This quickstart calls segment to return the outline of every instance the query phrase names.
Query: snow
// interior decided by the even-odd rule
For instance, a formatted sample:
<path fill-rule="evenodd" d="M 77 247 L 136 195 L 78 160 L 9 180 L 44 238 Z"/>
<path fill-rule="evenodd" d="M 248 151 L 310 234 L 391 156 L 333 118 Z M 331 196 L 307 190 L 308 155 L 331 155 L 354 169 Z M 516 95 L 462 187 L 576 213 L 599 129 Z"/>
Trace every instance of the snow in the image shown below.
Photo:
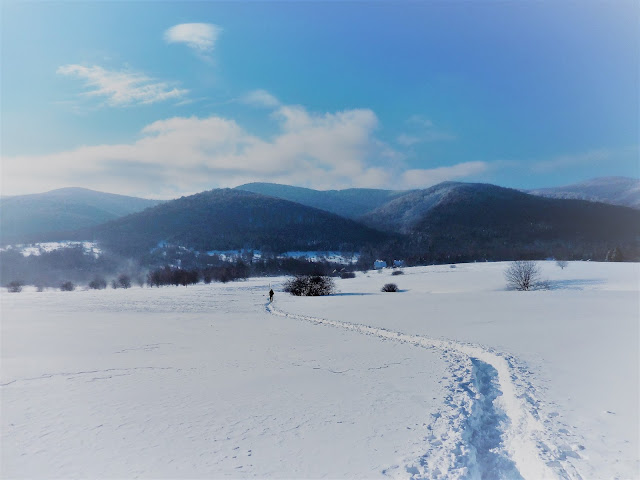
<path fill-rule="evenodd" d="M 98 258 L 102 252 L 95 242 L 83 241 L 84 242 L 72 241 L 65 241 L 63 242 L 46 242 L 27 244 L 11 245 L 1 248 L 0 251 L 12 250 L 16 250 L 24 256 L 29 256 L 33 255 L 37 256 L 43 253 L 47 253 L 61 249 L 82 247 L 85 254 L 91 254 L 96 258 Z"/>
<path fill-rule="evenodd" d="M 542 262 L 542 271 L 554 289 L 547 291 L 521 292 L 505 291 L 504 262 L 404 268 L 405 275 L 393 277 L 401 293 L 380 293 L 392 271 L 359 275 L 354 279 L 336 280 L 340 293 L 328 297 L 300 298 L 280 293 L 281 279 L 252 279 L 239 283 L 100 291 L 2 293 L 2 366 L 1 370 L 2 444 L 0 473 L 3 478 L 136 477 L 208 478 L 235 477 L 316 478 L 639 478 L 639 345 L 640 265 L 572 261 L 563 271 L 552 262 Z M 270 281 L 277 295 L 273 305 L 266 302 Z"/>
<path fill-rule="evenodd" d="M 342 252 L 334 251 L 288 251 L 275 256 L 280 259 L 290 258 L 306 260 L 312 262 L 318 262 L 325 261 L 342 264 L 348 264 L 357 263 L 359 256 L 358 252 L 350 255 Z M 245 251 L 241 250 L 213 250 L 205 252 L 210 256 L 217 255 L 224 261 L 241 258 Z M 253 259 L 262 259 L 262 252 L 258 250 L 252 250 Z"/>
<path fill-rule="evenodd" d="M 334 251 L 289 251 L 277 256 L 280 258 L 288 258 L 305 259 L 312 262 L 316 262 L 325 261 L 342 264 L 349 264 L 356 263 L 359 258 L 359 253 L 354 253 L 350 255 L 342 252 Z"/>

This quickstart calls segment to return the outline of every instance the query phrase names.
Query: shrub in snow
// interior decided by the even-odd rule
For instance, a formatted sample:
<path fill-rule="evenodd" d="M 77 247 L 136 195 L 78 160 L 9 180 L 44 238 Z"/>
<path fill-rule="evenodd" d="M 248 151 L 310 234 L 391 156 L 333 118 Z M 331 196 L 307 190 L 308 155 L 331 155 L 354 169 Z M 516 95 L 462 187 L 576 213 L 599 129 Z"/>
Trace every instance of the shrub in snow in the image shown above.
<path fill-rule="evenodd" d="M 355 278 L 356 276 L 355 272 L 343 272 L 340 274 L 340 278 L 343 279 L 348 279 Z"/>
<path fill-rule="evenodd" d="M 331 277 L 319 275 L 298 275 L 285 282 L 283 289 L 284 291 L 297 296 L 318 296 L 329 295 L 335 291 L 335 285 L 334 281 Z"/>
<path fill-rule="evenodd" d="M 568 266 L 568 262 L 563 260 L 557 260 L 556 263 L 556 265 L 562 269 L 566 268 Z"/>
<path fill-rule="evenodd" d="M 543 282 L 540 277 L 540 270 L 538 264 L 533 261 L 514 261 L 509 265 L 504 274 L 507 282 L 507 288 L 509 289 L 521 291 L 527 291 L 535 289 L 544 289 L 549 287 L 548 282 Z"/>
<path fill-rule="evenodd" d="M 97 276 L 88 285 L 90 289 L 96 289 L 100 290 L 106 288 L 107 284 L 106 280 L 102 277 Z"/>
<path fill-rule="evenodd" d="M 398 290 L 398 288 L 396 284 L 392 283 L 388 283 L 384 285 L 381 290 L 383 292 L 397 292 Z"/>
<path fill-rule="evenodd" d="M 63 282 L 60 286 L 60 290 L 63 291 L 71 291 L 75 290 L 75 285 L 70 281 L 65 281 L 67 282 Z"/>
<path fill-rule="evenodd" d="M 453 264 L 449 266 L 451 267 L 449 268 L 453 268 L 452 269 L 457 267 L 455 266 L 457 265 Z"/>
<path fill-rule="evenodd" d="M 405 273 L 401 270 L 394 270 L 392 273 L 393 276 L 399 275 L 403 275 Z"/>
<path fill-rule="evenodd" d="M 617 247 L 612 250 L 608 251 L 606 255 L 605 261 L 610 262 L 620 262 L 624 261 L 624 256 L 620 248 L 618 247 Z"/>
<path fill-rule="evenodd" d="M 117 281 L 119 287 L 122 288 L 126 289 L 131 287 L 131 280 L 129 276 L 125 274 L 120 274 Z"/>
<path fill-rule="evenodd" d="M 14 293 L 18 293 L 22 291 L 22 287 L 24 286 L 24 283 L 18 280 L 15 280 L 7 284 L 8 293 L 9 292 Z"/>

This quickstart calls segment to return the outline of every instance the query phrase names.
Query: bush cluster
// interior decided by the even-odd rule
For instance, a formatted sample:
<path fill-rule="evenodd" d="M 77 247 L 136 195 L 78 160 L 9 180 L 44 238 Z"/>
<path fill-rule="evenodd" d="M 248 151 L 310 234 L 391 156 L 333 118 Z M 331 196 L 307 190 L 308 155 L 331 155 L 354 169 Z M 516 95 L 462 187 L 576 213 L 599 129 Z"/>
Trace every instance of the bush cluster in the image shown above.
<path fill-rule="evenodd" d="M 149 272 L 147 278 L 147 284 L 152 287 L 155 286 L 157 287 L 167 285 L 173 285 L 177 286 L 179 285 L 186 286 L 190 284 L 196 284 L 199 280 L 199 272 L 196 270 L 187 270 L 165 266 L 166 267 Z"/>
<path fill-rule="evenodd" d="M 20 281 L 16 280 L 14 280 L 7 284 L 8 293 L 9 292 L 13 293 L 17 293 L 21 292 L 24 285 L 24 283 Z"/>
<path fill-rule="evenodd" d="M 285 282 L 283 289 L 284 291 L 296 296 L 322 296 L 332 294 L 335 290 L 335 284 L 333 278 L 328 276 L 316 275 L 298 275 Z"/>
<path fill-rule="evenodd" d="M 356 276 L 355 272 L 341 272 L 340 277 L 342 279 L 351 279 L 356 277 Z"/>
<path fill-rule="evenodd" d="M 106 288 L 107 284 L 106 280 L 102 277 L 98 276 L 96 276 L 88 285 L 90 289 L 92 289 L 101 290 Z"/>
<path fill-rule="evenodd" d="M 249 275 L 249 268 L 242 262 L 237 262 L 237 263 L 214 267 L 208 267 L 202 271 L 202 276 L 205 283 L 208 284 L 212 281 L 218 281 L 224 283 L 240 279 L 246 279 Z"/>

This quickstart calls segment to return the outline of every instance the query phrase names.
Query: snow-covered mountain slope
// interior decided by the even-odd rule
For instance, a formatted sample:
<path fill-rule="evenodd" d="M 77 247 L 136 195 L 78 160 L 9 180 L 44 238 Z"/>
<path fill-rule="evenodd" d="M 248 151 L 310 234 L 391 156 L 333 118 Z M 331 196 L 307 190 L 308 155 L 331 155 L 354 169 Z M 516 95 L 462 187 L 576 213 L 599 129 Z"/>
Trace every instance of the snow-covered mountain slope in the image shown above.
<path fill-rule="evenodd" d="M 635 208 L 640 208 L 640 180 L 626 177 L 601 177 L 574 184 L 559 187 L 547 188 L 543 188 L 527 191 L 531 194 L 554 198 L 590 200 Z"/>
<path fill-rule="evenodd" d="M 504 263 L 412 268 L 393 278 L 389 272 L 360 274 L 354 279 L 338 280 L 339 294 L 313 298 L 292 297 L 280 292 L 280 279 L 253 279 L 235 284 L 100 291 L 2 293 L 2 459 L 1 477 L 131 477 L 408 478 L 635 478 L 639 476 L 638 442 L 638 311 L 640 271 L 638 264 L 571 263 L 562 271 L 550 261 L 542 266 L 553 290 L 517 293 L 504 290 Z M 380 293 L 380 287 L 391 280 L 400 286 L 400 293 Z M 269 281 L 276 291 L 275 304 L 266 303 Z"/>

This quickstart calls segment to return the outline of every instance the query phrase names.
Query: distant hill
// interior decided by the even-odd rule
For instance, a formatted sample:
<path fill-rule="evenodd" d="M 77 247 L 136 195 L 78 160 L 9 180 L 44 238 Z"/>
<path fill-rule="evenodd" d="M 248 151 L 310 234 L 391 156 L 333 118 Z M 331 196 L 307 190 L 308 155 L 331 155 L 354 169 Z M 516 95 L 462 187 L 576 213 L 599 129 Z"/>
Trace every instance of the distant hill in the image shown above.
<path fill-rule="evenodd" d="M 355 219 L 381 206 L 391 200 L 407 193 L 407 191 L 400 191 L 373 189 L 355 188 L 340 190 L 332 190 L 322 191 L 299 187 L 269 183 L 250 183 L 235 188 L 239 190 L 247 191 L 295 202 L 308 206 L 328 211 L 347 218 Z"/>
<path fill-rule="evenodd" d="M 244 248 L 265 249 L 277 252 L 292 250 L 337 250 L 349 243 L 351 248 L 358 248 L 366 244 L 376 244 L 391 236 L 331 213 L 288 201 L 240 190 L 217 189 L 166 202 L 147 210 L 118 219 L 96 227 L 75 232 L 73 237 L 96 240 L 118 253 L 136 255 L 149 250 L 164 242 L 199 251 L 220 250 Z"/>
<path fill-rule="evenodd" d="M 601 177 L 570 185 L 559 187 L 529 190 L 528 193 L 551 198 L 576 199 L 595 201 L 640 209 L 640 180 L 626 177 Z"/>
<path fill-rule="evenodd" d="M 38 194 L 4 197 L 0 199 L 0 236 L 3 243 L 27 240 L 31 237 L 42 233 L 51 232 L 74 230 L 100 224 L 110 220 L 143 210 L 149 207 L 157 205 L 160 201 L 100 192 L 81 188 L 65 188 Z"/>
<path fill-rule="evenodd" d="M 362 217 L 364 223 L 374 228 L 409 235 L 416 252 L 428 252 L 432 255 L 463 254 L 471 258 L 505 259 L 519 257 L 525 254 L 551 256 L 588 255 L 592 251 L 594 259 L 603 257 L 607 249 L 619 245 L 628 245 L 635 251 L 640 233 L 640 212 L 629 208 L 579 200 L 565 200 L 540 197 L 493 185 L 446 182 L 427 189 L 413 192 L 392 201 Z"/>

